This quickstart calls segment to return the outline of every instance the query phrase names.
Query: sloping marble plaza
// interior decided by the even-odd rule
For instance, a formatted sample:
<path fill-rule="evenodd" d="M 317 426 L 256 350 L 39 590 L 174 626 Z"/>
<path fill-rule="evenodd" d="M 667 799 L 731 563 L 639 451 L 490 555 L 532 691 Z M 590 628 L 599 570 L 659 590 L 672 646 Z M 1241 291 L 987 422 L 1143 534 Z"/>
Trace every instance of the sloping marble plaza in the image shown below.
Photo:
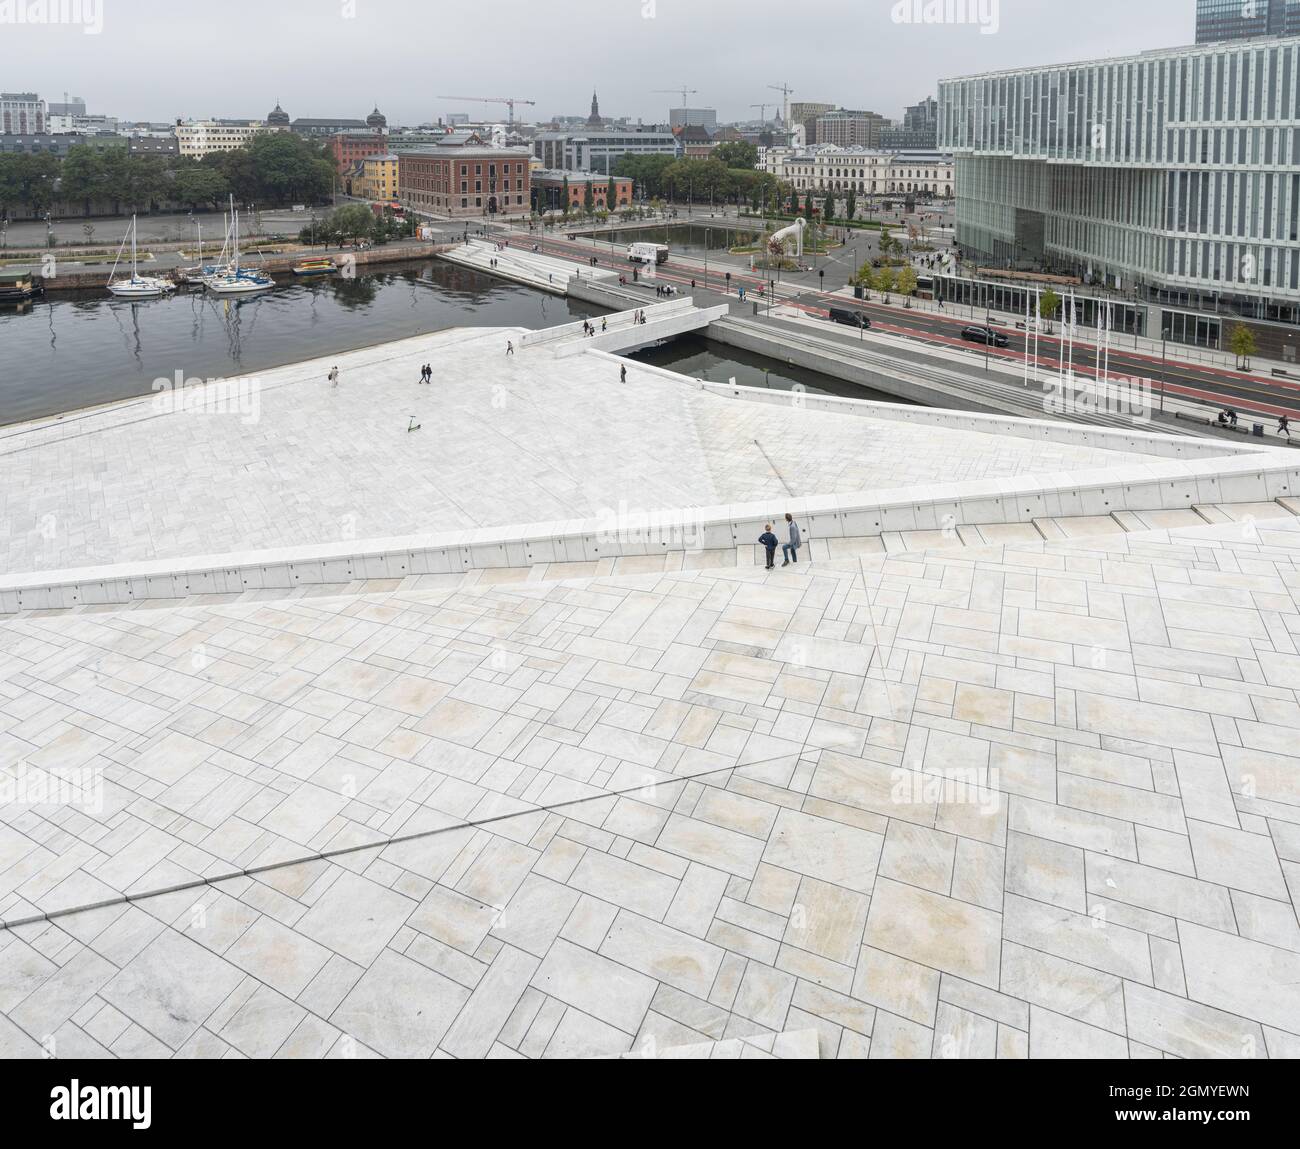
<path fill-rule="evenodd" d="M 780 496 L 818 494 L 1119 465 L 1141 459 L 1123 452 L 870 420 L 847 420 L 818 411 L 729 403 L 631 363 L 627 386 L 619 384 L 618 366 L 605 357 L 581 355 L 554 361 L 544 350 L 505 356 L 507 340 L 519 341 L 525 332 L 456 330 L 267 372 L 246 387 L 214 392 L 206 408 L 178 412 L 174 391 L 0 433 L 0 570 L 24 571 L 466 528 L 591 517 L 622 502 L 643 509 L 710 505 Z M 437 366 L 433 385 L 417 384 L 421 364 Z M 341 384 L 331 389 L 325 375 L 336 363 Z"/>
<path fill-rule="evenodd" d="M 1286 500 L 1002 525 L 857 543 L 811 538 L 799 564 L 766 572 L 749 544 L 712 556 L 669 554 L 0 616 L 0 895 L 0 1054 L 9 1056 L 490 1057 L 1292 1057 L 1300 1055 L 1300 650 L 1300 522 Z M 363 427 L 385 451 L 399 377 L 318 397 L 263 396 L 263 423 L 194 418 L 167 432 L 131 430 L 1 455 L 7 510 L 21 511 L 10 481 L 26 471 L 28 520 L 10 518 L 9 555 L 31 567 L 86 556 L 159 554 L 217 530 L 284 541 L 350 512 L 382 532 L 429 513 L 526 521 L 547 502 L 772 497 L 774 518 L 789 500 L 779 479 L 742 450 L 757 438 L 798 494 L 896 484 L 899 468 L 950 480 L 1097 465 L 1114 452 L 717 400 L 633 369 L 624 393 L 603 356 L 580 355 L 555 368 L 530 351 L 477 385 L 505 387 L 519 420 L 503 430 L 448 383 L 424 409 L 419 459 L 357 457 L 332 472 L 328 456 Z M 186 470 L 184 435 L 229 437 L 206 458 L 214 468 L 246 467 L 269 497 L 251 508 L 199 472 L 181 517 L 166 522 L 139 468 Z M 30 538 L 43 513 L 74 516 L 55 555 Z M 517 438 L 534 425 L 529 450 L 474 458 L 494 433 Z M 120 463 L 94 470 L 71 451 L 109 442 Z M 443 337 L 448 371 L 472 342 Z M 410 347 L 407 391 L 430 345 Z M 338 401 L 346 419 L 333 422 L 314 405 Z M 480 338 L 498 356 L 503 334 Z"/>

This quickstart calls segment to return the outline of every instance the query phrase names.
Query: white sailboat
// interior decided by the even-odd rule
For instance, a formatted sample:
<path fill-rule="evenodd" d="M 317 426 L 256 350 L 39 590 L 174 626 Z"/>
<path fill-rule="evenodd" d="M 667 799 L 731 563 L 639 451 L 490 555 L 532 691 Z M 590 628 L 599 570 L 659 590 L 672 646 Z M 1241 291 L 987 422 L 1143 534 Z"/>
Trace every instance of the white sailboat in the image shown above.
<path fill-rule="evenodd" d="M 201 223 L 196 217 L 195 222 L 197 237 L 197 264 L 177 269 L 177 277 L 180 282 L 192 286 L 203 286 L 208 278 L 226 269 L 220 262 L 214 265 L 204 265 L 201 228 Z M 226 244 L 229 240 L 229 228 L 226 232 Z M 225 246 L 223 246 L 220 258 L 224 258 Z"/>
<path fill-rule="evenodd" d="M 115 296 L 123 298 L 151 298 L 161 296 L 175 290 L 175 284 L 169 279 L 151 276 L 139 276 L 137 269 L 136 236 L 136 218 L 133 214 L 129 229 L 120 246 L 106 288 Z M 131 242 L 131 275 L 129 279 L 114 279 L 128 236 Z"/>
<path fill-rule="evenodd" d="M 266 290 L 275 287 L 275 282 L 269 275 L 239 266 L 239 221 L 238 212 L 232 208 L 232 221 L 231 230 L 233 259 L 230 267 L 212 277 L 205 277 L 206 286 L 216 294 L 229 295 L 246 295 Z"/>

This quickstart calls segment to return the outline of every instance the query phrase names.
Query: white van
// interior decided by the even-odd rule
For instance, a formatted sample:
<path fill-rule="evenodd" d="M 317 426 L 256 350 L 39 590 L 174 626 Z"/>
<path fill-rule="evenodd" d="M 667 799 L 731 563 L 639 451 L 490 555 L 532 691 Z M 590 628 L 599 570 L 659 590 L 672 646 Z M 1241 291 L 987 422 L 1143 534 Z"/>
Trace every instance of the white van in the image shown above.
<path fill-rule="evenodd" d="M 630 262 L 641 264 L 655 263 L 662 264 L 668 260 L 669 254 L 669 247 L 663 244 L 645 243 L 632 243 L 627 250 L 627 257 Z"/>

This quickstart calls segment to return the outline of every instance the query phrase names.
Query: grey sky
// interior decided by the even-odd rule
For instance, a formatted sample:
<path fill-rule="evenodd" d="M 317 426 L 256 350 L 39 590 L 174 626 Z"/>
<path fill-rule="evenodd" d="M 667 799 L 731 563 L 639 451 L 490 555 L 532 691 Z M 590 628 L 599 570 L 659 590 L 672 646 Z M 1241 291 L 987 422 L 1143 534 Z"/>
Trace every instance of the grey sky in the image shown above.
<path fill-rule="evenodd" d="M 896 0 L 353 0 L 102 0 L 102 32 L 88 36 L 78 27 L 0 23 L 0 90 L 37 90 L 48 100 L 60 100 L 64 91 L 85 97 L 90 110 L 130 119 L 221 116 L 260 118 L 279 100 L 292 116 L 364 116 L 376 102 L 394 123 L 415 124 L 455 110 L 505 119 L 505 107 L 440 101 L 438 94 L 533 97 L 529 116 L 586 113 L 594 85 L 604 114 L 661 121 L 681 98 L 651 91 L 688 85 L 691 105 L 714 106 L 727 121 L 758 114 L 749 105 L 781 100 L 767 85 L 788 81 L 795 100 L 822 100 L 898 116 L 903 105 L 935 91 L 937 78 L 1004 67 L 1107 56 L 1192 42 L 1196 0 L 975 0 L 996 7 L 996 33 L 982 34 L 978 25 L 897 24 L 890 18 Z M 35 0 L 0 0 L 0 20 L 15 8 L 29 9 Z M 96 0 L 47 0 L 54 6 Z"/>

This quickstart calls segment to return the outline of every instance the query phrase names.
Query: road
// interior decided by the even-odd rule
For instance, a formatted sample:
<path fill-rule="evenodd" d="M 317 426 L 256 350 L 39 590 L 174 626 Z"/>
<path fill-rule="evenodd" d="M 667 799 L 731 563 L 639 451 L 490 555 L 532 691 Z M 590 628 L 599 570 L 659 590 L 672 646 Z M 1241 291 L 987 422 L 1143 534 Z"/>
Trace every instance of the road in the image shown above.
<path fill-rule="evenodd" d="M 1216 409 L 1226 406 L 1271 417 L 1300 415 L 1300 381 L 1288 381 L 1160 357 L 1113 345 L 1109 357 L 1109 374 L 1150 380 L 1153 390 Z M 973 322 L 968 314 L 937 314 L 854 300 L 832 294 L 833 287 L 848 281 L 840 266 L 833 278 L 828 267 L 825 280 L 814 272 L 782 276 L 776 299 L 812 314 L 825 314 L 830 306 L 861 309 L 871 320 L 873 330 L 890 332 L 922 345 L 969 348 L 973 345 L 961 339 L 961 330 Z M 711 252 L 707 276 L 700 261 L 675 258 L 657 268 L 657 280 L 688 288 L 692 285 L 734 295 L 741 284 L 747 288 L 747 302 L 767 303 L 766 277 L 730 262 L 721 262 Z M 1000 328 L 1009 338 L 1009 347 L 989 350 L 989 358 L 1022 365 L 1028 355 L 1044 371 L 1056 373 L 1065 357 L 1076 374 L 1089 378 L 1097 372 L 1097 353 L 1093 344 L 1076 342 L 1068 355 L 1061 335 L 1039 335 L 1036 360 L 1023 332 Z M 510 241 L 520 247 L 538 243 L 543 252 L 587 264 L 594 255 L 598 265 L 629 275 L 631 266 L 617 249 L 612 255 L 609 244 L 515 231 Z M 859 259 L 871 250 L 870 236 L 857 237 Z M 837 264 L 855 249 L 851 247 L 838 253 Z M 827 280 L 831 285 L 824 291 L 817 286 Z"/>

